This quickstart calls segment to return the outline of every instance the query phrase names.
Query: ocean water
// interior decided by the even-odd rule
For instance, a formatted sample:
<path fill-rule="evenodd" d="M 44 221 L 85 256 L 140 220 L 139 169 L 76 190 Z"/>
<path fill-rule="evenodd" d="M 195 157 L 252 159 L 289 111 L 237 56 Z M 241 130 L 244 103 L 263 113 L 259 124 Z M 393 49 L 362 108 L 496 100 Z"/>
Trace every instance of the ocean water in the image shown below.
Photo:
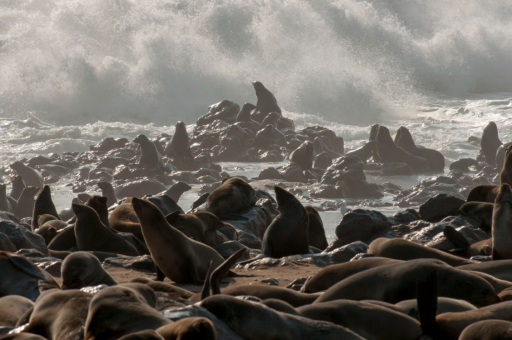
<path fill-rule="evenodd" d="M 462 157 L 476 157 L 478 148 L 466 142 L 469 136 L 478 136 L 489 121 L 496 121 L 502 142 L 512 141 L 512 20 L 512 3 L 508 1 L 377 0 L 371 1 L 347 0 L 200 0 L 148 1 L 122 0 L 2 0 L 0 4 L 0 137 L 0 167 L 17 160 L 42 154 L 89 150 L 89 146 L 108 136 L 132 138 L 141 133 L 153 137 L 163 132 L 172 134 L 176 121 L 183 120 L 190 126 L 214 103 L 227 98 L 240 104 L 257 101 L 250 82 L 258 80 L 274 93 L 286 116 L 294 120 L 298 128 L 319 124 L 330 128 L 344 138 L 347 149 L 359 147 L 367 140 L 370 126 L 375 123 L 388 126 L 393 134 L 401 124 L 410 129 L 417 144 L 442 151 L 449 163 Z M 254 177 L 268 164 L 244 164 L 223 164 L 231 173 Z M 72 195 L 62 182 L 54 189 L 58 208 L 67 208 Z M 323 213 L 330 236 L 341 217 L 341 212 Z M 415 185 L 422 177 L 390 179 L 405 188 Z M 19 122 L 33 116 L 48 124 L 42 127 Z M 370 182 L 384 182 L 391 178 L 370 178 Z M 186 195 L 184 205 L 195 197 Z"/>

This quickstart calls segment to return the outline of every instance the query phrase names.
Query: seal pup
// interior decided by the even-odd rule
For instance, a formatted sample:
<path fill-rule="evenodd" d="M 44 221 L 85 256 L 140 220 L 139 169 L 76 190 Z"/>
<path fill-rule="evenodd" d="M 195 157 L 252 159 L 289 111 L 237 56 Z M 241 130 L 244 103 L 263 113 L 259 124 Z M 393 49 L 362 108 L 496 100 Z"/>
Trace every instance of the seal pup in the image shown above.
<path fill-rule="evenodd" d="M 32 216 L 32 229 L 33 231 L 39 228 L 39 224 L 38 219 L 40 215 L 49 214 L 55 217 L 60 220 L 61 219 L 58 213 L 52 200 L 51 191 L 50 187 L 46 184 L 38 195 L 35 201 L 34 208 Z"/>
<path fill-rule="evenodd" d="M 251 116 L 257 122 L 261 123 L 266 116 L 271 112 L 276 112 L 280 114 L 282 113 L 281 109 L 278 105 L 277 101 L 275 97 L 262 83 L 258 81 L 254 81 L 252 84 L 254 88 L 257 98 L 256 108 Z"/>
<path fill-rule="evenodd" d="M 61 266 L 62 290 L 75 289 L 80 289 L 89 286 L 96 286 L 101 284 L 105 284 L 110 286 L 117 284 L 111 276 L 105 271 L 97 257 L 87 252 L 80 251 L 71 254 L 64 259 Z"/>
<path fill-rule="evenodd" d="M 52 276 L 32 263 L 28 259 L 21 255 L 4 251 L 0 251 L 0 273 L 9 273 L 9 276 L 4 276 L 0 282 L 0 297 L 11 295 L 19 295 L 35 301 L 40 294 L 39 285 L 58 288 L 59 286 Z"/>
<path fill-rule="evenodd" d="M 0 184 L 0 211 L 11 212 L 12 212 L 12 209 L 10 201 L 7 198 L 7 188 L 5 184 Z"/>
<path fill-rule="evenodd" d="M 500 320 L 483 320 L 474 323 L 465 328 L 459 336 L 459 340 L 492 340 L 496 339 L 505 340 L 512 340 L 512 322 L 508 321 Z"/>
<path fill-rule="evenodd" d="M 499 139 L 498 130 L 496 123 L 491 121 L 484 129 L 482 134 L 481 141 L 481 151 L 485 158 L 486 163 L 494 167 L 496 166 L 496 154 L 498 149 L 502 144 L 501 140 Z"/>
<path fill-rule="evenodd" d="M 262 252 L 266 257 L 279 258 L 293 255 L 309 253 L 309 242 L 308 233 L 309 217 L 307 211 L 295 196 L 279 186 L 274 186 L 279 213 L 267 228 L 263 237 L 262 244 Z"/>
<path fill-rule="evenodd" d="M 15 295 L 8 295 L 0 298 L 0 325 L 5 326 L 15 327 L 19 319 L 30 309 L 34 306 L 34 303 L 26 297 Z"/>
<path fill-rule="evenodd" d="M 205 308 L 226 324 L 236 333 L 246 340 L 258 340 L 262 339 L 273 340 L 300 340 L 304 339 L 317 340 L 323 339 L 326 340 L 342 339 L 347 340 L 363 340 L 363 338 L 350 330 L 327 322 L 311 320 L 304 317 L 278 312 L 262 304 L 236 298 L 231 296 L 221 295 L 209 297 L 199 303 L 201 307 Z"/>
<path fill-rule="evenodd" d="M 111 230 L 104 226 L 95 210 L 85 205 L 73 204 L 72 208 L 77 218 L 75 226 L 75 233 L 78 250 L 85 251 L 101 251 L 126 255 L 131 256 L 138 256 L 139 254 L 136 248 L 124 239 L 117 235 Z"/>
<path fill-rule="evenodd" d="M 114 340 L 119 338 L 124 335 L 136 332 L 150 329 L 155 330 L 172 322 L 159 313 L 142 299 L 141 294 L 135 290 L 127 286 L 113 286 L 104 289 L 94 295 L 90 303 L 87 318 L 85 324 L 84 339 L 109 340 Z"/>
<path fill-rule="evenodd" d="M 190 339 L 213 340 L 217 340 L 217 334 L 213 323 L 208 319 L 204 317 L 187 317 L 170 324 L 163 326 L 157 329 L 156 332 L 166 340 Z"/>
<path fill-rule="evenodd" d="M 503 166 L 500 173 L 500 184 L 507 184 L 512 185 L 512 155 L 511 150 L 512 152 L 512 147 L 508 147 L 506 151 L 506 153 L 504 161 Z"/>
<path fill-rule="evenodd" d="M 376 256 L 390 258 L 398 260 L 404 260 L 404 261 L 423 258 L 438 259 L 452 266 L 458 266 L 473 263 L 466 259 L 456 256 L 450 254 L 434 248 L 428 247 L 404 239 L 394 238 L 396 239 L 378 238 L 370 243 L 367 253 Z"/>
<path fill-rule="evenodd" d="M 401 148 L 396 145 L 391 137 L 389 130 L 383 126 L 379 126 L 376 137 L 376 146 L 377 152 L 381 162 L 385 163 L 390 162 L 402 162 L 407 164 L 416 172 L 425 171 L 428 164 L 428 160 L 424 158 L 418 157 L 411 154 L 405 150 Z"/>
<path fill-rule="evenodd" d="M 492 260 L 512 259 L 512 249 L 511 245 L 512 239 L 512 193 L 509 184 L 502 184 L 496 199 L 493 212 L 492 225 Z"/>
<path fill-rule="evenodd" d="M 34 187 L 28 187 L 24 188 L 16 205 L 13 209 L 14 214 L 19 218 L 31 217 L 33 213 L 35 201 L 34 199 L 40 188 Z"/>
<path fill-rule="evenodd" d="M 319 213 L 314 207 L 310 206 L 306 206 L 305 209 L 308 215 L 309 220 L 308 227 L 308 239 L 309 245 L 324 251 L 327 248 L 328 244 L 322 220 Z"/>
<path fill-rule="evenodd" d="M 302 170 L 308 170 L 312 169 L 313 163 L 315 157 L 315 153 L 314 148 L 312 143 L 308 141 L 305 141 L 296 149 L 290 154 L 289 159 L 290 161 L 299 165 Z"/>
<path fill-rule="evenodd" d="M 37 189 L 42 189 L 44 184 L 42 175 L 39 171 L 30 167 L 26 165 L 21 162 L 17 161 L 10 165 L 10 168 L 14 170 L 17 174 L 21 176 L 26 186 L 31 186 L 39 188 Z"/>
<path fill-rule="evenodd" d="M 142 154 L 139 163 L 140 167 L 141 166 L 147 170 L 154 171 L 165 171 L 164 164 L 162 158 L 155 145 L 145 135 L 141 134 L 136 137 L 133 142 L 140 145 Z"/>
<path fill-rule="evenodd" d="M 13 177 L 12 181 L 12 185 L 11 189 L 10 196 L 16 200 L 18 200 L 23 190 L 26 186 L 21 175 L 17 175 Z"/>
<path fill-rule="evenodd" d="M 113 187 L 111 183 L 107 182 L 98 182 L 97 185 L 101 190 L 102 192 L 102 196 L 103 196 L 107 198 L 107 206 L 110 207 L 118 201 Z"/>
<path fill-rule="evenodd" d="M 81 329 L 86 319 L 89 305 L 92 298 L 92 294 L 76 290 L 62 291 L 57 289 L 53 289 L 43 293 L 38 299 L 35 304 L 28 323 L 23 332 L 26 332 L 40 335 L 48 339 L 53 339 L 72 340 L 78 338 Z"/>
<path fill-rule="evenodd" d="M 221 219 L 225 216 L 235 214 L 248 208 L 254 206 L 258 198 L 254 189 L 246 182 L 243 179 L 235 177 L 227 177 L 222 180 L 221 186 L 213 191 L 208 197 L 206 201 L 206 211 L 212 213 Z"/>
<path fill-rule="evenodd" d="M 369 269 L 392 264 L 403 263 L 404 261 L 374 256 L 376 257 L 370 257 L 338 264 L 330 265 L 324 268 L 323 268 L 310 278 L 304 285 L 304 293 L 315 293 L 327 290 L 335 284 L 355 274 Z"/>
<path fill-rule="evenodd" d="M 440 282 L 450 282 L 450 285 L 438 284 L 439 295 L 452 298 L 465 300 L 476 306 L 486 306 L 500 301 L 492 285 L 484 279 L 467 271 L 458 270 L 437 259 L 418 259 L 369 269 L 353 275 L 337 283 L 320 296 L 314 303 L 343 299 L 354 300 L 375 300 L 387 302 L 393 304 L 404 300 L 417 298 L 417 293 L 415 287 L 416 280 L 435 270 Z M 377 281 L 385 284 L 375 285 Z"/>
<path fill-rule="evenodd" d="M 499 185 L 480 185 L 473 188 L 468 195 L 467 202 L 483 202 L 494 203 L 497 195 L 499 191 L 500 187 Z"/>
<path fill-rule="evenodd" d="M 143 235 L 152 257 L 156 265 L 165 276 L 177 283 L 189 283 L 202 284 L 207 273 L 210 261 L 213 261 L 213 266 L 218 267 L 223 261 L 222 257 L 212 248 L 199 242 L 192 240 L 168 223 L 160 210 L 151 202 L 133 197 L 132 204 L 140 223 Z"/>

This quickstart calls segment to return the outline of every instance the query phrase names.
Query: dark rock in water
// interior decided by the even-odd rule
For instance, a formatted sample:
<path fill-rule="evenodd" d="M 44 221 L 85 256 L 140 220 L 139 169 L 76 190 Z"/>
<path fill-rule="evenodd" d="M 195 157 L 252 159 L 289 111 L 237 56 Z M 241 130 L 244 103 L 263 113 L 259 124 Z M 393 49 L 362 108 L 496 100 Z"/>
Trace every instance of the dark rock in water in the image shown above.
<path fill-rule="evenodd" d="M 278 259 L 272 258 L 263 258 L 244 265 L 238 265 L 237 268 L 252 269 L 256 269 L 262 267 L 269 267 L 308 264 L 312 264 L 316 266 L 323 267 L 334 264 L 342 263 L 350 261 L 356 254 L 362 253 L 367 251 L 368 245 L 359 241 L 358 241 L 327 251 L 327 250 L 317 254 L 306 254 L 289 256 Z"/>
<path fill-rule="evenodd" d="M 423 204 L 419 207 L 419 213 L 422 219 L 431 222 L 437 222 L 448 216 L 452 216 L 456 215 L 459 209 L 465 201 L 459 198 L 451 196 L 444 194 L 440 194 L 436 196 L 429 199 Z"/>
<path fill-rule="evenodd" d="M 297 182 L 306 183 L 306 178 L 300 166 L 294 163 L 290 163 L 280 168 L 279 173 L 281 174 L 281 178 L 289 182 Z"/>
<path fill-rule="evenodd" d="M 213 248 L 225 259 L 229 258 L 232 255 L 238 251 L 243 248 L 248 250 L 244 252 L 238 261 L 242 261 L 250 259 L 249 248 L 237 241 L 229 241 L 221 244 L 215 245 Z"/>
<path fill-rule="evenodd" d="M 377 211 L 371 210 L 356 209 L 346 214 L 336 228 L 336 235 L 341 244 L 346 244 L 357 241 L 360 241 L 368 243 L 379 237 L 385 233 L 391 230 L 391 223 L 383 214 Z"/>
<path fill-rule="evenodd" d="M 232 124 L 236 122 L 236 118 L 240 109 L 240 105 L 228 100 L 224 100 L 220 102 L 212 105 L 211 105 L 206 115 L 203 116 L 198 119 L 196 124 L 199 126 L 209 124 L 216 120 L 221 120 L 229 124 Z"/>
<path fill-rule="evenodd" d="M 390 162 L 388 163 L 384 163 L 382 166 L 382 174 L 387 176 L 396 175 L 402 175 L 409 176 L 414 174 L 414 173 L 410 167 L 410 166 L 405 163 Z"/>
<path fill-rule="evenodd" d="M 120 267 L 127 269 L 132 269 L 136 270 L 149 271 L 153 272 L 155 268 L 155 264 L 150 255 L 137 256 L 133 257 L 124 255 L 119 255 L 118 257 L 106 258 L 103 263 L 105 266 Z"/>
<path fill-rule="evenodd" d="M 345 156 L 338 159 L 329 167 L 328 167 L 321 180 L 321 184 L 329 184 L 334 185 L 338 181 L 345 181 L 348 183 L 354 180 L 366 180 L 366 178 L 363 170 L 364 164 L 358 156 Z"/>
<path fill-rule="evenodd" d="M 474 159 L 467 158 L 463 158 L 456 161 L 450 164 L 449 169 L 452 170 L 460 170 L 464 172 L 470 172 L 469 167 L 473 166 L 474 167 L 478 166 L 478 161 Z"/>
<path fill-rule="evenodd" d="M 91 145 L 90 147 L 90 151 L 98 151 L 107 152 L 112 150 L 115 149 L 123 147 L 129 141 L 125 138 L 123 138 L 115 139 L 111 137 L 107 137 L 96 145 Z"/>
<path fill-rule="evenodd" d="M 43 237 L 37 234 L 30 231 L 30 226 L 13 222 L 9 220 L 2 220 L 0 223 L 0 232 L 6 235 L 12 243 L 18 249 L 35 249 L 46 255 L 48 254 L 48 250 Z"/>
<path fill-rule="evenodd" d="M 414 209 L 406 209 L 406 210 L 395 213 L 392 217 L 388 219 L 392 225 L 404 224 L 408 224 L 411 222 L 416 221 L 421 219 L 421 217 L 419 213 Z"/>
<path fill-rule="evenodd" d="M 117 188 L 116 196 L 120 198 L 129 197 L 142 197 L 146 195 L 154 195 L 165 190 L 165 186 L 160 182 L 155 180 L 149 179 L 141 179 L 136 181 L 130 182 L 121 186 Z"/>
<path fill-rule="evenodd" d="M 325 152 L 321 152 L 323 153 L 318 154 L 315 158 L 313 167 L 316 168 L 324 169 L 324 170 L 331 166 L 333 161 L 332 157 L 327 153 Z"/>
<path fill-rule="evenodd" d="M 189 171 L 176 171 L 178 172 L 173 172 L 169 177 L 174 180 L 177 181 L 181 181 L 188 184 L 197 184 L 199 183 L 194 173 Z"/>
<path fill-rule="evenodd" d="M 5 251 L 16 252 L 17 249 L 13 243 L 12 243 L 7 235 L 3 233 L 0 233 L 0 251 Z"/>
<path fill-rule="evenodd" d="M 283 179 L 283 177 L 277 169 L 273 167 L 268 167 L 270 168 L 263 169 L 259 175 L 258 178 L 260 180 L 271 179 L 275 180 L 279 179 Z"/>

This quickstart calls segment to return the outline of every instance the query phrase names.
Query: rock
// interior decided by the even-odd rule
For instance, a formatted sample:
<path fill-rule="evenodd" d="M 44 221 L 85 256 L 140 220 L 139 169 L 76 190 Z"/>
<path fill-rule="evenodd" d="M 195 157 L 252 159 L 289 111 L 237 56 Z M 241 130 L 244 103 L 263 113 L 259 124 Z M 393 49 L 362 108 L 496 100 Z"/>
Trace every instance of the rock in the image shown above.
<path fill-rule="evenodd" d="M 258 178 L 260 180 L 272 179 L 273 180 L 283 179 L 283 177 L 279 171 L 276 168 L 272 167 L 268 167 L 270 168 L 263 169 L 259 175 Z"/>
<path fill-rule="evenodd" d="M 324 170 L 331 166 L 333 161 L 331 156 L 326 152 L 321 152 L 323 153 L 318 154 L 315 158 L 313 167 L 316 168 L 324 169 Z"/>
<path fill-rule="evenodd" d="M 2 220 L 0 223 L 0 233 L 5 234 L 16 248 L 17 249 L 35 249 L 46 255 L 44 256 L 48 255 L 48 250 L 43 237 L 30 231 L 30 226 L 16 223 L 12 221 L 8 220 Z"/>
<path fill-rule="evenodd" d="M 419 207 L 419 213 L 422 219 L 431 222 L 437 222 L 448 216 L 452 216 L 456 215 L 458 210 L 465 202 L 465 201 L 456 197 L 445 195 L 447 194 L 440 194 L 436 196 L 429 199 Z"/>
<path fill-rule="evenodd" d="M 414 173 L 410 167 L 410 166 L 405 163 L 391 162 L 387 163 L 382 164 L 382 174 L 386 176 L 397 175 L 402 175 L 409 176 L 414 174 Z"/>
<path fill-rule="evenodd" d="M 240 109 L 240 105 L 228 100 L 224 100 L 220 102 L 209 106 L 208 112 L 203 116 L 198 119 L 196 124 L 199 126 L 209 124 L 216 120 L 221 120 L 229 124 L 232 124 L 236 122 L 236 117 Z"/>
<path fill-rule="evenodd" d="M 364 164 L 361 159 L 357 156 L 345 156 L 339 158 L 329 167 L 328 167 L 321 180 L 321 184 L 328 184 L 335 185 L 339 181 L 345 181 L 348 183 L 354 180 L 366 180 L 366 178 L 363 170 Z"/>
<path fill-rule="evenodd" d="M 146 255 L 133 257 L 129 256 L 121 255 L 117 257 L 106 258 L 103 263 L 106 266 L 121 267 L 127 269 L 129 269 L 154 272 L 155 268 L 155 264 L 150 255 Z"/>
<path fill-rule="evenodd" d="M 146 195 L 155 195 L 165 190 L 165 186 L 160 182 L 156 180 L 150 179 L 140 179 L 123 185 L 115 189 L 117 190 L 116 196 L 120 198 L 129 197 L 138 197 L 140 198 Z"/>
<path fill-rule="evenodd" d="M 395 213 L 392 217 L 388 219 L 392 225 L 403 224 L 407 224 L 414 221 L 420 220 L 421 218 L 418 212 L 414 209 L 406 209 L 406 210 Z"/>
<path fill-rule="evenodd" d="M 228 258 L 239 250 L 243 248 L 247 249 L 247 251 L 243 253 L 238 262 L 250 259 L 250 257 L 249 248 L 241 243 L 237 241 L 228 241 L 218 245 L 216 245 L 213 247 L 224 259 Z"/>
<path fill-rule="evenodd" d="M 286 286 L 285 288 L 288 288 L 297 291 L 302 291 L 302 289 L 304 285 L 311 277 L 311 276 L 307 277 L 303 277 L 296 279 Z"/>
<path fill-rule="evenodd" d="M 324 198 L 328 199 L 337 198 L 342 198 L 347 197 L 343 190 L 338 190 L 337 187 L 332 186 L 334 185 L 326 185 L 324 184 L 310 191 L 310 196 L 314 198 Z"/>
<path fill-rule="evenodd" d="M 17 249 L 16 248 L 14 244 L 12 243 L 7 235 L 3 233 L 0 233 L 0 249 L 1 251 L 5 251 L 16 252 Z"/>
<path fill-rule="evenodd" d="M 279 286 L 279 282 L 278 279 L 272 278 L 268 278 L 260 281 L 262 282 L 260 283 L 267 283 L 268 285 L 275 286 Z"/>
<path fill-rule="evenodd" d="M 307 183 L 306 178 L 300 166 L 295 163 L 289 163 L 289 164 L 282 167 L 279 171 L 280 174 L 282 179 L 289 182 L 296 182 Z"/>
<path fill-rule="evenodd" d="M 129 141 L 125 138 L 115 139 L 111 137 L 107 137 L 96 145 L 91 145 L 90 148 L 91 151 L 98 151 L 107 152 L 111 150 L 123 147 Z"/>
<path fill-rule="evenodd" d="M 381 213 L 377 211 L 371 210 L 356 209 L 346 214 L 336 228 L 336 234 L 342 245 L 348 244 L 352 242 L 359 241 L 369 243 L 390 230 L 391 224 L 387 218 Z"/>

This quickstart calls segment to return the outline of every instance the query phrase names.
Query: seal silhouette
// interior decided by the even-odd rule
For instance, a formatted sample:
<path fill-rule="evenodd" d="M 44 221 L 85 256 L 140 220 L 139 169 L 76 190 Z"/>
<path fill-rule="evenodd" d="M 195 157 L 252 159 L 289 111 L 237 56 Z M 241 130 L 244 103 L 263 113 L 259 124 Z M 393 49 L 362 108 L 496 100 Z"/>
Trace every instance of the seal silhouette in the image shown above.
<path fill-rule="evenodd" d="M 32 230 L 39 228 L 39 224 L 38 219 L 40 215 L 49 214 L 60 220 L 61 219 L 58 213 L 52 200 L 51 191 L 50 187 L 46 184 L 38 195 L 36 199 L 34 204 L 34 208 L 32 216 Z"/>
<path fill-rule="evenodd" d="M 485 161 L 489 164 L 494 167 L 496 166 L 496 154 L 498 149 L 502 144 L 501 140 L 499 139 L 498 130 L 497 126 L 495 122 L 489 122 L 487 126 L 484 128 L 481 139 L 481 149 L 482 153 L 485 157 Z"/>
<path fill-rule="evenodd" d="M 21 162 L 17 161 L 10 165 L 10 168 L 14 170 L 18 175 L 22 176 L 24 182 L 26 186 L 31 186 L 39 188 L 37 189 L 42 189 L 44 184 L 43 178 L 41 174 L 38 170 L 32 168 L 26 165 Z"/>
<path fill-rule="evenodd" d="M 18 200 L 23 190 L 26 186 L 21 175 L 17 175 L 13 177 L 12 182 L 12 186 L 10 194 L 10 196 L 16 200 Z"/>
<path fill-rule="evenodd" d="M 429 170 L 436 172 L 443 172 L 445 165 L 445 158 L 439 151 L 431 149 L 416 145 L 410 132 L 406 127 L 401 126 L 397 131 L 395 139 L 395 144 L 415 156 L 427 159 Z"/>
<path fill-rule="evenodd" d="M 502 184 L 494 205 L 492 221 L 492 260 L 512 259 L 512 250 L 510 246 L 512 239 L 512 193 L 509 184 Z"/>
<path fill-rule="evenodd" d="M 235 214 L 252 206 L 257 202 L 257 196 L 255 190 L 246 182 L 243 179 L 235 177 L 227 177 L 222 180 L 221 186 L 213 191 L 208 197 L 206 201 L 206 209 L 204 209 L 220 218 L 223 216 L 228 215 Z"/>
<path fill-rule="evenodd" d="M 280 114 L 282 113 L 280 108 L 274 95 L 259 81 L 252 82 L 257 98 L 256 108 L 255 111 L 251 116 L 257 122 L 261 123 L 266 116 L 271 112 L 276 112 Z"/>
<path fill-rule="evenodd" d="M 507 184 L 512 185 L 512 146 L 509 146 L 506 150 L 505 158 L 504 161 L 503 166 L 500 172 L 500 184 Z"/>
<path fill-rule="evenodd" d="M 310 206 L 306 206 L 305 209 L 308 215 L 309 220 L 308 227 L 308 239 L 309 245 L 324 251 L 328 245 L 322 220 L 319 213 L 314 207 Z"/>
<path fill-rule="evenodd" d="M 280 214 L 274 219 L 265 232 L 262 242 L 262 252 L 267 257 L 280 258 L 286 256 L 309 253 L 309 240 L 308 233 L 309 217 L 307 211 L 295 196 L 279 186 L 275 186 L 274 189 Z"/>
<path fill-rule="evenodd" d="M 305 141 L 296 149 L 291 153 L 289 157 L 290 161 L 299 165 L 302 170 L 309 170 L 312 168 L 315 155 L 313 144 L 309 141 Z"/>
<path fill-rule="evenodd" d="M 133 142 L 140 145 L 142 154 L 140 160 L 139 165 L 148 170 L 155 171 L 164 171 L 165 169 L 163 161 L 161 156 L 155 145 L 145 135 L 141 134 L 136 137 Z"/>
<path fill-rule="evenodd" d="M 97 183 L 97 185 L 102 191 L 102 196 L 106 197 L 107 199 L 107 206 L 109 207 L 116 203 L 118 201 L 113 187 L 111 183 L 107 182 L 101 182 Z"/>

